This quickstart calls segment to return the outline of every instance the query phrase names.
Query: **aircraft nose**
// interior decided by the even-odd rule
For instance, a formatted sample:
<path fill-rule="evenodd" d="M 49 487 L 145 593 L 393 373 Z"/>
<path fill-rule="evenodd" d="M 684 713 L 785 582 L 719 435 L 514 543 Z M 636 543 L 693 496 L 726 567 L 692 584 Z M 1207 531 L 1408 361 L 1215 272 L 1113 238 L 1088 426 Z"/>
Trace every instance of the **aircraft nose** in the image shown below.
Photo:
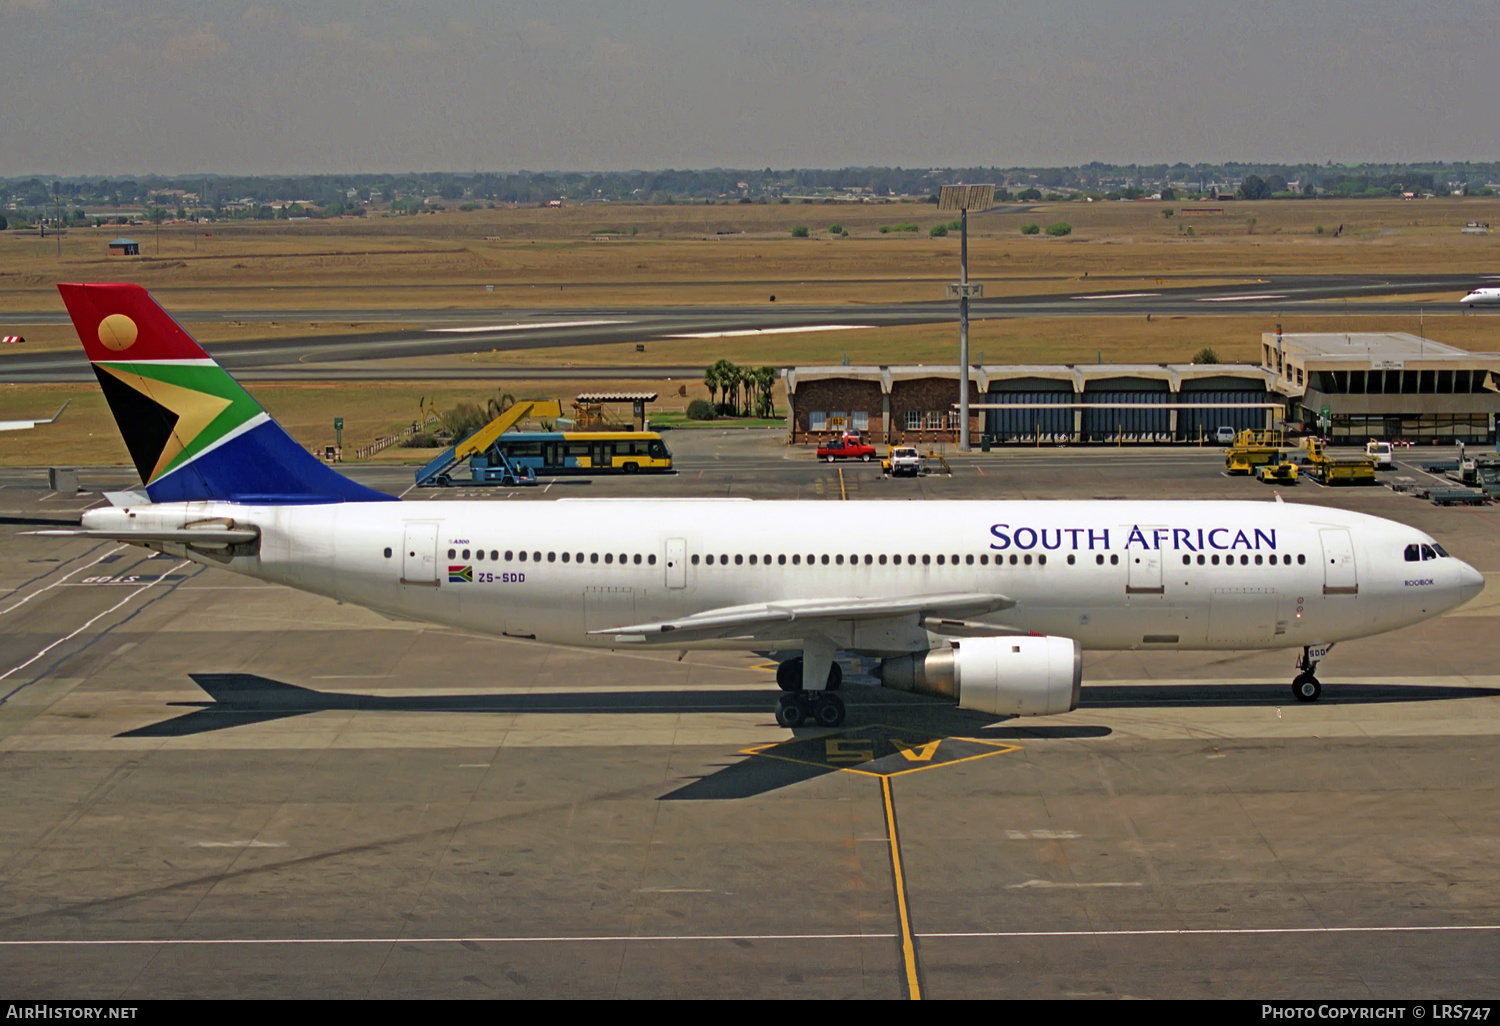
<path fill-rule="evenodd" d="M 1485 581 L 1482 574 L 1466 563 L 1461 563 L 1459 570 L 1459 584 L 1460 604 L 1467 603 L 1478 595 L 1485 588 Z"/>

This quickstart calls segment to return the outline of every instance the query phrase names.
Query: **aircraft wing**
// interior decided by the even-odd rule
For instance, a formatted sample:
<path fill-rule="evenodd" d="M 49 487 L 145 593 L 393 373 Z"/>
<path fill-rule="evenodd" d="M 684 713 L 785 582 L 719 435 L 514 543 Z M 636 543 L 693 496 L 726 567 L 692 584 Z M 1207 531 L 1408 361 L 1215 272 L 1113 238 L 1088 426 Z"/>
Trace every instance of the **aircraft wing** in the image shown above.
<path fill-rule="evenodd" d="M 23 430 L 53 423 L 58 419 L 72 400 L 67 400 L 59 410 L 51 418 L 28 420 L 0 420 L 0 431 Z"/>
<path fill-rule="evenodd" d="M 796 637 L 819 630 L 819 623 L 866 621 L 915 615 L 919 617 L 955 617 L 974 616 L 1012 607 L 1017 603 L 1002 595 L 983 593 L 948 593 L 894 598 L 848 598 L 789 600 L 714 609 L 675 620 L 588 631 L 591 636 L 612 636 L 622 642 L 671 645 L 726 638 L 776 639 Z"/>

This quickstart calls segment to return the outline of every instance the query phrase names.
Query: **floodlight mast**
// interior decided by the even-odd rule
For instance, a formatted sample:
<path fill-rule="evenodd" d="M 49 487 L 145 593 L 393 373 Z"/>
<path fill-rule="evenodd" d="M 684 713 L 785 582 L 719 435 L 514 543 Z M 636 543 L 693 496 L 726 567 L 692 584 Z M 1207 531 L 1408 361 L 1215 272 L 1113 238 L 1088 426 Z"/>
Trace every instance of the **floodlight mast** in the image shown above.
<path fill-rule="evenodd" d="M 968 279 L 967 254 L 967 214 L 970 208 L 981 211 L 993 205 L 994 184 L 941 186 L 939 197 L 939 210 L 960 210 L 961 251 L 960 282 L 947 288 L 949 295 L 957 295 L 959 299 L 960 329 L 960 385 L 958 443 L 960 452 L 971 452 L 969 429 L 969 341 L 968 322 L 969 300 L 971 295 L 983 295 L 982 286 L 970 286 Z"/>

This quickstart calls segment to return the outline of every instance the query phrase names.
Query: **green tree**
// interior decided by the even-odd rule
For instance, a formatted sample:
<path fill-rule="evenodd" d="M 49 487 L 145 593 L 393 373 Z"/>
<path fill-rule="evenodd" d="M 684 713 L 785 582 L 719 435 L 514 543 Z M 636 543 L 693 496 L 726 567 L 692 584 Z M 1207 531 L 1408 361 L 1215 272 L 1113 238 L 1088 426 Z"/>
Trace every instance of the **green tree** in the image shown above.
<path fill-rule="evenodd" d="M 705 371 L 705 383 L 710 387 L 711 395 L 717 396 L 719 392 L 723 393 L 722 406 L 731 407 L 731 393 L 736 389 L 739 370 L 736 365 L 726 359 L 720 359 Z M 720 401 L 715 398 L 716 406 L 720 405 Z"/>
<path fill-rule="evenodd" d="M 771 366 L 762 366 L 753 370 L 755 386 L 757 390 L 756 407 L 756 416 L 764 418 L 774 417 L 774 389 L 778 376 L 776 368 Z"/>
<path fill-rule="evenodd" d="M 8 230 L 8 222 L 6 218 L 3 214 L 0 214 L 0 231 Z"/>
<path fill-rule="evenodd" d="M 458 442 L 477 431 L 489 421 L 484 412 L 473 402 L 461 402 L 440 415 L 442 426 L 454 442 Z"/>
<path fill-rule="evenodd" d="M 1033 223 L 1022 224 L 1020 230 L 1023 235 L 1035 235 L 1040 233 L 1040 225 Z"/>
<path fill-rule="evenodd" d="M 800 225 L 791 229 L 791 236 L 797 238 L 807 238 L 810 234 L 809 227 Z"/>
<path fill-rule="evenodd" d="M 940 224 L 932 227 L 929 233 L 931 237 L 943 237 L 947 236 L 949 232 L 948 227 L 944 224 Z"/>
<path fill-rule="evenodd" d="M 1033 187 L 1021 191 L 1017 196 L 1017 200 L 1025 202 L 1042 200 L 1042 193 L 1037 189 Z"/>
<path fill-rule="evenodd" d="M 710 393 L 710 401 L 717 406 L 717 396 L 720 386 L 720 365 L 724 362 L 722 360 L 704 369 L 704 383 Z"/>
<path fill-rule="evenodd" d="M 1072 229 L 1071 225 L 1065 222 L 1058 222 L 1047 226 L 1046 232 L 1049 236 L 1060 237 L 1065 236 L 1071 233 Z"/>
<path fill-rule="evenodd" d="M 1268 198 L 1271 192 L 1266 182 L 1257 175 L 1249 174 L 1243 179 L 1238 191 L 1240 198 L 1247 200 L 1256 200 Z"/>
<path fill-rule="evenodd" d="M 1192 359 L 1192 364 L 1217 364 L 1221 362 L 1220 358 L 1214 349 L 1210 347 L 1205 347 L 1196 352 Z"/>
<path fill-rule="evenodd" d="M 1161 201 L 1171 202 L 1176 201 L 1177 197 L 1175 190 L 1169 187 L 1161 189 Z"/>

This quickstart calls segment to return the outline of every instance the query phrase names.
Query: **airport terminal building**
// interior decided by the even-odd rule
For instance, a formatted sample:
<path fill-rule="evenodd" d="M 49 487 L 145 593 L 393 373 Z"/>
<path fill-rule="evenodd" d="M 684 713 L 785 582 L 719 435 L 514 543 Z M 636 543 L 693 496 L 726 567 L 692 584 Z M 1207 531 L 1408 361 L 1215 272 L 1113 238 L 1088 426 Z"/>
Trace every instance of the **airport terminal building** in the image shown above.
<path fill-rule="evenodd" d="M 1130 364 L 974 366 L 970 372 L 970 439 L 976 445 L 985 437 L 996 443 L 1199 443 L 1223 426 L 1238 430 L 1301 423 L 1340 444 L 1361 444 L 1370 439 L 1406 440 L 1421 444 L 1483 443 L 1494 440 L 1496 416 L 1500 411 L 1500 353 L 1474 353 L 1407 333 L 1355 333 L 1275 334 L 1263 334 L 1261 364 Z M 790 367 L 784 371 L 789 401 L 788 428 L 792 444 L 815 444 L 850 430 L 877 444 L 937 444 L 958 442 L 958 366 L 952 365 Z"/>
<path fill-rule="evenodd" d="M 1403 440 L 1419 444 L 1485 443 L 1494 439 L 1496 415 L 1500 408 L 1500 353 L 1473 353 L 1409 333 L 1311 333 L 1279 335 L 1271 331 L 1262 335 L 1262 365 L 1270 374 L 1277 392 L 1287 397 L 1289 420 L 1301 420 L 1314 429 L 1326 415 L 1328 436 L 1333 444 L 1361 444 L 1370 439 Z"/>
<path fill-rule="evenodd" d="M 985 436 L 998 443 L 1116 442 L 1196 442 L 1221 426 L 1263 428 L 1280 419 L 1282 398 L 1271 391 L 1271 375 L 1265 368 L 1247 364 L 978 365 L 970 369 L 970 436 L 974 442 Z M 794 444 L 820 442 L 847 430 L 856 431 L 875 443 L 957 443 L 959 429 L 957 404 L 959 369 L 956 365 L 794 367 L 785 370 L 789 404 L 789 436 Z"/>

